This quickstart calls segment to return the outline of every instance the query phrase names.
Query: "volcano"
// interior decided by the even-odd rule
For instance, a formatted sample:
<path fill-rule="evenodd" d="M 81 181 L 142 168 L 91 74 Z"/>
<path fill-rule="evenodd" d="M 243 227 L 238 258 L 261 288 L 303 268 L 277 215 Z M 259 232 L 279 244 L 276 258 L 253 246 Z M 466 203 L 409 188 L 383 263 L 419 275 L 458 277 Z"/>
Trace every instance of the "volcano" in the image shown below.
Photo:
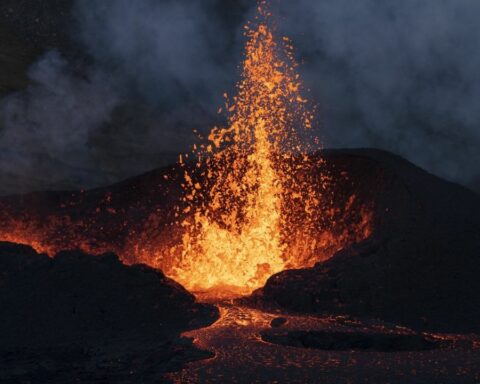
<path fill-rule="evenodd" d="M 394 154 L 374 149 L 324 150 L 314 131 L 315 106 L 303 95 L 307 92 L 298 74 L 292 43 L 286 36 L 279 39 L 267 1 L 259 0 L 255 20 L 245 25 L 246 49 L 234 95 L 225 95 L 225 105 L 217 111 L 226 116 L 226 125 L 214 127 L 173 164 L 101 189 L 73 191 L 50 191 L 0 197 L 0 368 L 0 379 L 13 382 L 65 382 L 74 377 L 79 382 L 163 382 L 185 383 L 320 382 L 427 382 L 480 380 L 480 281 L 480 197 L 471 191 L 430 174 Z"/>
<path fill-rule="evenodd" d="M 478 311 L 480 299 L 478 251 L 480 247 L 480 198 L 469 190 L 431 175 L 396 155 L 373 149 L 326 150 L 315 155 L 334 180 L 327 189 L 337 222 L 345 226 L 338 235 L 350 239 L 341 250 L 331 249 L 332 257 L 315 261 L 311 267 L 281 272 L 270 277 L 264 286 L 249 296 L 230 301 L 210 296 L 206 300 L 220 307 L 220 319 L 211 326 L 185 334 L 196 339 L 196 346 L 215 354 L 216 360 L 199 360 L 200 379 L 191 382 L 215 382 L 221 373 L 249 370 L 257 377 L 276 377 L 272 370 L 283 367 L 285 378 L 299 374 L 296 369 L 288 370 L 280 357 L 298 350 L 305 360 L 301 376 L 307 379 L 315 376 L 322 365 L 313 368 L 307 363 L 325 357 L 324 349 L 355 350 L 360 345 L 378 345 L 383 353 L 393 353 L 394 360 L 380 360 L 381 369 L 365 362 L 371 351 L 356 352 L 362 363 L 341 371 L 344 377 L 354 377 L 361 364 L 366 363 L 368 377 L 400 377 L 406 368 L 419 370 L 420 376 L 433 381 L 443 377 L 437 363 L 450 359 L 449 375 L 454 365 L 464 367 L 462 378 L 475 378 L 480 357 L 476 348 L 480 345 L 472 332 L 478 332 Z M 2 335 L 11 335 L 2 352 L 2 365 L 13 370 L 27 366 L 25 353 L 18 355 L 25 346 L 25 330 L 47 337 L 37 341 L 37 348 L 29 349 L 30 361 L 47 349 L 58 349 L 54 337 L 48 337 L 53 323 L 40 318 L 55 319 L 67 342 L 84 337 L 75 316 L 61 317 L 56 311 L 62 307 L 58 302 L 82 303 L 88 296 L 94 303 L 123 302 L 125 306 L 94 316 L 92 307 L 82 305 L 91 321 L 87 327 L 89 334 L 101 333 L 108 316 L 127 316 L 114 334 L 128 338 L 118 342 L 108 341 L 106 345 L 117 345 L 117 352 L 131 347 L 129 339 L 153 338 L 155 321 L 174 338 L 192 326 L 201 327 L 215 320 L 215 308 L 209 304 L 200 311 L 181 286 L 175 285 L 167 301 L 177 312 L 155 312 L 155 308 L 165 308 L 160 295 L 145 296 L 147 280 L 141 283 L 142 273 L 153 277 L 156 272 L 162 285 L 163 274 L 147 267 L 136 267 L 145 253 L 129 254 L 126 245 L 143 243 L 144 249 L 152 249 L 161 242 L 174 242 L 182 237 L 173 224 L 175 213 L 168 210 L 180 195 L 184 169 L 179 166 L 159 169 L 109 187 L 89 191 L 67 192 L 44 192 L 1 198 L 2 239 L 30 245 L 40 252 L 48 251 L 54 259 L 38 254 L 29 247 L 2 246 L 2 301 L 10 309 L 2 314 Z M 176 365 L 170 363 L 168 370 L 178 369 L 186 362 L 210 356 L 195 352 L 184 352 Z M 137 311 L 141 316 L 128 321 L 129 301 L 124 300 L 137 292 L 128 287 L 138 287 Z M 244 343 L 251 331 L 262 333 L 266 342 L 250 341 L 243 349 L 236 349 L 235 343 Z M 272 348 L 276 360 L 260 374 L 260 364 L 266 364 L 263 348 Z M 356 238 L 367 206 L 370 215 L 361 237 Z M 258 364 L 249 367 L 243 353 L 258 354 Z M 117 259 L 99 255 L 108 249 L 119 252 L 124 266 Z M 183 382 L 194 372 L 188 369 L 171 378 Z M 168 361 L 175 352 L 156 352 L 160 361 Z M 96 255 L 88 256 L 79 251 L 57 252 L 76 248 L 91 249 Z M 48 356 L 57 366 L 70 367 L 61 357 Z M 152 369 L 154 362 L 141 361 L 139 370 Z M 88 348 L 99 348 L 100 337 L 95 335 Z M 67 357 L 75 361 L 77 353 L 63 347 Z M 193 316 L 180 308 L 191 305 Z M 134 333 L 137 321 L 146 325 Z M 132 357 L 123 357 L 126 366 L 130 366 Z M 127 283 L 129 274 L 139 282 Z M 146 351 L 131 349 L 142 356 Z M 92 359 L 87 352 L 82 361 Z M 350 360 L 339 364 L 345 369 Z M 111 280 L 104 288 L 100 282 Z M 399 370 L 391 368 L 394 361 Z M 384 340 L 395 335 L 394 341 Z M 97 289 L 88 288 L 92 283 Z"/>

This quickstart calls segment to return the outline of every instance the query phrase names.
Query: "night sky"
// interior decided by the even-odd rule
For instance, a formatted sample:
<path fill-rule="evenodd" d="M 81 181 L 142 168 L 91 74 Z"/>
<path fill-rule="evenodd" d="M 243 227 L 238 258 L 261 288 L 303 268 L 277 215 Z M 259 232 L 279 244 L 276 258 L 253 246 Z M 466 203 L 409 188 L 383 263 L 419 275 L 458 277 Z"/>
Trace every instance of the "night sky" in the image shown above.
<path fill-rule="evenodd" d="M 231 93 L 238 78 L 244 40 L 241 28 L 254 13 L 255 1 L 195 0 L 1 0 L 0 9 L 0 194 L 46 189 L 91 188 L 120 180 L 175 161 L 177 154 L 188 149 L 195 139 L 193 128 L 205 133 L 211 126 L 224 122 L 216 113 L 225 91 Z M 305 85 L 312 90 L 308 96 L 318 107 L 316 128 L 325 147 L 375 147 L 392 151 L 437 175 L 480 190 L 480 2 L 476 0 L 271 0 L 279 36 L 289 35 L 293 40 Z"/>

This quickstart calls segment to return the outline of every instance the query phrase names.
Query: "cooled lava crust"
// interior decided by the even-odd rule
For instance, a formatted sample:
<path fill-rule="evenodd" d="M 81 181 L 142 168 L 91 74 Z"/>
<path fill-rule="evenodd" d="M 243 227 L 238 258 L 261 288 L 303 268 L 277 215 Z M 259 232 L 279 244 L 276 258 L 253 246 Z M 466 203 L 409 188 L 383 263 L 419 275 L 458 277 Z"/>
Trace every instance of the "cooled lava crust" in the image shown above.
<path fill-rule="evenodd" d="M 219 318 L 216 306 L 197 303 L 194 297 L 178 284 L 164 276 L 162 272 L 143 265 L 124 266 L 113 253 L 94 257 L 78 251 L 62 252 L 52 258 L 37 253 L 30 247 L 8 243 L 0 243 L 0 382 L 62 383 L 75 381 L 89 383 L 103 379 L 114 382 L 163 382 L 165 373 L 181 368 L 187 362 L 212 356 L 209 352 L 199 350 L 192 345 L 192 340 L 181 338 L 180 334 L 185 331 L 210 325 Z"/>

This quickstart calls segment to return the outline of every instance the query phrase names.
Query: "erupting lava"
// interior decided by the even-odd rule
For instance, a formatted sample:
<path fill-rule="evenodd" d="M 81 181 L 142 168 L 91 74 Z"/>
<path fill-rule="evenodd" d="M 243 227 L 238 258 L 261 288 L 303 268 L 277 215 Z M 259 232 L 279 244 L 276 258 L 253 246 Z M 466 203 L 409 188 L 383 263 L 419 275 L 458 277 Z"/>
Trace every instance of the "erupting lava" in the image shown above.
<path fill-rule="evenodd" d="M 205 141 L 192 149 L 196 160 L 192 163 L 181 158 L 180 166 L 155 171 L 109 187 L 90 191 L 34 193 L 30 195 L 0 198 L 0 240 L 27 244 L 52 256 L 59 251 L 78 248 L 92 254 L 114 251 L 126 264 L 143 263 L 158 268 L 194 292 L 206 292 L 213 296 L 248 293 L 263 285 L 270 276 L 285 269 L 309 267 L 319 261 L 327 259 L 341 249 L 370 236 L 373 225 L 373 203 L 369 188 L 358 188 L 365 178 L 343 163 L 325 163 L 321 154 L 315 151 L 320 146 L 312 134 L 313 109 L 302 95 L 303 88 L 298 74 L 289 38 L 276 39 L 266 1 L 259 1 L 257 19 L 246 27 L 247 44 L 241 79 L 236 88 L 236 96 L 226 102 L 227 128 L 213 128 Z"/>
<path fill-rule="evenodd" d="M 189 288 L 195 290 L 218 288 L 248 292 L 263 285 L 269 276 L 295 264 L 296 258 L 285 252 L 289 249 L 289 239 L 298 238 L 299 233 L 292 233 L 301 227 L 292 220 L 300 220 L 303 231 L 308 230 L 312 220 L 311 210 L 319 205 L 318 198 L 305 178 L 300 177 L 302 169 L 310 160 L 308 154 L 312 143 L 303 144 L 298 131 L 307 131 L 311 128 L 313 113 L 307 109 L 307 100 L 301 95 L 302 85 L 296 70 L 289 39 L 284 37 L 280 43 L 275 40 L 266 3 L 262 0 L 258 7 L 258 14 L 254 25 L 247 25 L 245 34 L 248 38 L 241 81 L 237 85 L 237 94 L 231 103 L 227 99 L 225 107 L 229 115 L 227 128 L 213 128 L 206 144 L 196 147 L 194 152 L 197 156 L 197 169 L 201 169 L 201 181 L 196 181 L 195 176 L 185 171 L 185 191 L 183 213 L 191 214 L 181 223 L 185 230 L 183 238 L 181 263 L 172 270 L 173 277 Z"/>

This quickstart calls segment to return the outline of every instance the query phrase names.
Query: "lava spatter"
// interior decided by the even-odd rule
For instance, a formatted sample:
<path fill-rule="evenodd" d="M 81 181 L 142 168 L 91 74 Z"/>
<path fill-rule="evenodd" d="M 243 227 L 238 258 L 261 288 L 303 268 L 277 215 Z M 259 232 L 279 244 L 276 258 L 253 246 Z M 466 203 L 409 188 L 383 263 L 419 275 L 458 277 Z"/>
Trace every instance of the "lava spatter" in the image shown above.
<path fill-rule="evenodd" d="M 312 148 L 312 141 L 306 143 L 299 137 L 311 128 L 314 113 L 308 108 L 308 102 L 302 95 L 302 85 L 292 53 L 292 45 L 287 37 L 277 41 L 272 24 L 271 15 L 265 2 L 260 1 L 255 22 L 247 25 L 245 33 L 247 40 L 245 58 L 243 62 L 241 79 L 236 88 L 237 93 L 231 100 L 227 99 L 225 108 L 228 114 L 228 127 L 222 128 L 214 127 L 209 134 L 207 143 L 196 147 L 197 168 L 203 167 L 202 182 L 195 181 L 195 177 L 186 170 L 184 187 L 183 212 L 191 214 L 182 222 L 185 233 L 183 237 L 181 263 L 172 271 L 175 278 L 189 288 L 195 290 L 218 288 L 248 292 L 264 284 L 268 277 L 292 264 L 285 252 L 289 245 L 287 240 L 295 237 L 291 232 L 299 228 L 293 220 L 292 212 L 300 207 L 303 231 L 309 226 L 309 211 L 318 205 L 318 198 L 311 190 L 311 184 L 296 178 L 303 166 L 309 162 L 308 150 Z"/>

